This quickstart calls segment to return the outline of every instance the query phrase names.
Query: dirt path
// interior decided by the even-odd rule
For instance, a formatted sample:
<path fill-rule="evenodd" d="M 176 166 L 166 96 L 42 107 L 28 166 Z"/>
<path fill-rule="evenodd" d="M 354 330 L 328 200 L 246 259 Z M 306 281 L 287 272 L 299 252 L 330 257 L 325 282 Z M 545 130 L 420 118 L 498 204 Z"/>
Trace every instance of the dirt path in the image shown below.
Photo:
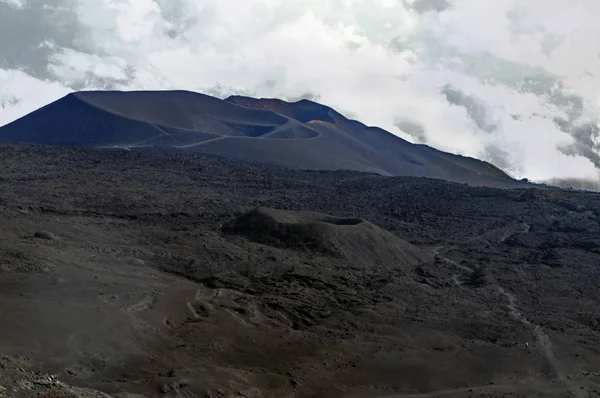
<path fill-rule="evenodd" d="M 530 328 L 534 334 L 538 343 L 542 349 L 544 354 L 550 365 L 557 379 L 561 380 L 565 380 L 565 376 L 560 369 L 561 368 L 559 363 L 555 356 L 552 343 L 549 337 L 540 326 L 533 324 L 519 312 L 516 306 L 516 299 L 514 295 L 496 284 L 496 289 L 508 299 L 508 306 L 511 316 L 516 320 L 522 323 Z"/>
<path fill-rule="evenodd" d="M 168 136 L 181 143 L 181 144 L 185 144 L 181 139 L 168 132 L 158 125 L 153 123 L 150 123 L 150 125 L 157 129 L 160 132 Z"/>
<path fill-rule="evenodd" d="M 542 327 L 534 324 L 530 321 L 518 310 L 516 297 L 496 283 L 492 286 L 509 301 L 507 305 L 512 317 L 526 326 L 531 330 L 535 337 L 539 347 L 540 347 L 554 374 L 556 379 L 562 383 L 571 391 L 573 397 L 578 398 L 583 398 L 588 396 L 586 392 L 575 385 L 567 378 L 562 365 L 555 355 L 552 341 L 544 331 Z M 454 261 L 440 254 L 442 251 L 451 249 L 454 246 L 437 246 L 432 251 L 439 258 L 465 272 L 471 273 L 473 270 Z M 444 394 L 442 392 L 432 393 L 434 395 L 398 395 L 387 398 L 399 397 L 397 398 L 422 397 L 431 397 L 455 393 L 465 390 L 449 390 Z M 517 233 L 526 233 L 530 231 L 530 226 L 526 224 L 523 227 L 509 234 L 503 234 L 499 242 L 503 242 L 511 236 Z M 459 286 L 461 285 L 457 274 L 453 274 L 452 280 Z"/>
<path fill-rule="evenodd" d="M 557 380 L 564 384 L 571 392 L 573 397 L 578 398 L 584 398 L 588 396 L 586 391 L 573 384 L 573 382 L 568 379 L 563 367 L 559 360 L 555 357 L 553 344 L 549 336 L 546 334 L 541 326 L 531 323 L 517 308 L 516 303 L 517 301 L 515 296 L 511 293 L 507 291 L 499 285 L 495 285 L 496 289 L 508 299 L 508 306 L 511 316 L 516 320 L 522 323 L 531 329 L 544 356 L 548 362 Z"/>
<path fill-rule="evenodd" d="M 227 138 L 232 138 L 228 136 L 217 136 L 219 137 L 212 138 L 202 141 L 189 144 L 187 144 L 175 146 L 175 148 L 182 149 L 196 147 L 200 146 L 213 142 L 226 139 Z"/>

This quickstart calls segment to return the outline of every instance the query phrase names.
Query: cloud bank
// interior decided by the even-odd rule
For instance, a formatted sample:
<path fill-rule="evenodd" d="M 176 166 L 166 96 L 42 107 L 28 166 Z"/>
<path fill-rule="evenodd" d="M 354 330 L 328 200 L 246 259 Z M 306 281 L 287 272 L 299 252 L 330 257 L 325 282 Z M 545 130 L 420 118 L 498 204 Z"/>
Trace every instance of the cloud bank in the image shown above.
<path fill-rule="evenodd" d="M 380 126 L 410 141 L 424 143 L 444 150 L 489 160 L 517 178 L 525 177 L 539 181 L 599 181 L 600 164 L 600 129 L 598 123 L 600 100 L 600 24 L 600 3 L 595 0 L 382 0 L 314 0 L 292 1 L 265 0 L 0 0 L 0 124 L 5 124 L 76 89 L 188 89 L 223 97 L 234 94 L 291 99 L 312 98 L 366 124 Z"/>

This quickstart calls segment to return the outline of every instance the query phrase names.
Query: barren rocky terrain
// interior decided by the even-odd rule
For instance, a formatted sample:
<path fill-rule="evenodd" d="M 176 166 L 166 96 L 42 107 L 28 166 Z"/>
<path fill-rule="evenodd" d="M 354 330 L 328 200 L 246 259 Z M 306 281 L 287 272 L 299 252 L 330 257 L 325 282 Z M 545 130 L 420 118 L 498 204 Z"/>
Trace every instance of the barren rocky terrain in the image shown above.
<path fill-rule="evenodd" d="M 0 153 L 0 397 L 253 397 L 396 398 L 421 397 L 588 397 L 600 395 L 600 194 L 536 189 L 501 190 L 420 178 L 384 176 L 345 171 L 304 171 L 190 155 L 3 144 Z"/>

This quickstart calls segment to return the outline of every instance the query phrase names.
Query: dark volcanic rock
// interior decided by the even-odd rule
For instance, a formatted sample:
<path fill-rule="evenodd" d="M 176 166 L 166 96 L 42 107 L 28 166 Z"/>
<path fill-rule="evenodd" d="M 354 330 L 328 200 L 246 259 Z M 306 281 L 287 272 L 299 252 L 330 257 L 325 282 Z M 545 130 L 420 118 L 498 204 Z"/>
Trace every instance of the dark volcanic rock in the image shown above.
<path fill-rule="evenodd" d="M 178 153 L 102 150 L 0 144 L 0 386 L 28 388 L 43 374 L 56 374 L 63 385 L 39 384 L 20 396 L 54 397 L 81 390 L 70 386 L 91 388 L 113 396 L 125 392 L 152 398 L 167 394 L 196 397 L 283 397 L 313 398 L 419 396 L 557 397 L 590 395 L 599 388 L 600 348 L 600 254 L 597 249 L 600 206 L 600 194 L 538 190 L 523 201 L 523 190 L 503 190 L 414 177 L 391 177 L 347 171 L 309 171 Z M 32 239 L 34 231 L 53 231 L 61 240 Z M 308 116 L 324 118 L 323 114 L 309 109 Z"/>

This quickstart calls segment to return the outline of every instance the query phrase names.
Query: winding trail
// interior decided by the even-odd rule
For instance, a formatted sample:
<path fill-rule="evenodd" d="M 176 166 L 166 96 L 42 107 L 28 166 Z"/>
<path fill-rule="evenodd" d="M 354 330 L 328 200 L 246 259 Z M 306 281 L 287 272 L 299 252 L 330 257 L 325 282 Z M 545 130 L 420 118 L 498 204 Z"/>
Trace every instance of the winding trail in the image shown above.
<path fill-rule="evenodd" d="M 495 283 L 492 286 L 507 299 L 507 306 L 510 312 L 511 317 L 529 328 L 532 332 L 545 358 L 549 364 L 554 374 L 555 378 L 571 391 L 572 397 L 577 398 L 584 398 L 588 396 L 585 390 L 579 388 L 571 382 L 564 371 L 564 367 L 556 357 L 554 353 L 553 343 L 542 327 L 534 324 L 523 315 L 519 310 L 517 306 L 517 298 L 501 286 Z M 436 256 L 451 265 L 467 273 L 473 273 L 472 269 L 456 262 L 442 255 L 443 251 L 449 250 L 457 246 L 436 246 L 432 251 Z M 378 398 L 403 398 L 434 397 L 453 394 L 461 392 L 470 391 L 470 388 L 463 389 L 440 391 L 428 394 L 414 395 L 395 395 L 384 397 L 375 397 Z M 515 231 L 508 231 L 499 236 L 498 243 L 502 243 L 512 236 L 519 233 L 526 233 L 530 231 L 530 225 L 523 224 Z M 459 274 L 453 274 L 452 279 L 456 285 L 460 286 Z M 473 390 L 478 389 L 487 388 L 481 387 L 473 388 Z M 498 388 L 501 386 L 494 386 Z"/>
<path fill-rule="evenodd" d="M 174 147 L 178 149 L 183 149 L 201 146 L 212 142 L 223 140 L 227 138 L 231 138 L 232 137 L 222 135 L 220 136 L 201 141 L 189 144 L 185 144 L 176 146 Z"/>
<path fill-rule="evenodd" d="M 552 342 L 549 337 L 539 325 L 534 325 L 526 318 L 522 314 L 516 307 L 516 299 L 514 295 L 496 284 L 496 289 L 508 299 L 508 306 L 511 316 L 516 320 L 522 323 L 530 328 L 534 334 L 539 345 L 542 349 L 544 355 L 551 367 L 557 379 L 564 382 L 566 379 L 565 375 L 561 369 L 560 363 L 555 356 Z"/>
<path fill-rule="evenodd" d="M 573 384 L 567 376 L 562 365 L 555 355 L 553 344 L 550 338 L 545 332 L 541 326 L 534 324 L 525 317 L 518 309 L 516 303 L 516 297 L 511 293 L 507 291 L 502 287 L 496 284 L 494 286 L 496 290 L 505 296 L 508 301 L 507 307 L 509 308 L 511 316 L 515 319 L 531 329 L 543 354 L 550 366 L 555 376 L 555 378 L 571 391 L 573 397 L 578 398 L 584 398 L 588 396 L 586 391 Z"/>

